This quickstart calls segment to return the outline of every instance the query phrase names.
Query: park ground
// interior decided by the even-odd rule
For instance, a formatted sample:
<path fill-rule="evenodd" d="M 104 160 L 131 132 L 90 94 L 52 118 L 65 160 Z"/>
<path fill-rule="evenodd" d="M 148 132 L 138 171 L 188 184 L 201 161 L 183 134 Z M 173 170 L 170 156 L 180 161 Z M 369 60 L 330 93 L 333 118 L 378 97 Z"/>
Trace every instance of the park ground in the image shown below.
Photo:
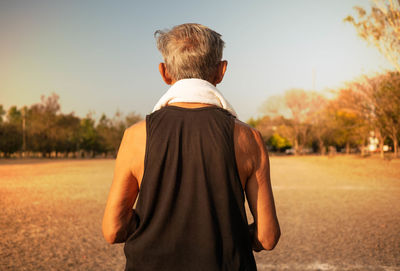
<path fill-rule="evenodd" d="M 282 232 L 281 240 L 274 250 L 255 253 L 258 270 L 400 270 L 400 160 L 382 160 L 374 157 L 366 158 L 351 156 L 322 157 L 316 156 L 288 157 L 273 157 L 271 159 L 271 175 L 277 210 Z M 109 245 L 102 239 L 101 222 L 106 199 L 112 179 L 114 160 L 1 160 L 0 165 L 0 270 L 123 270 L 125 262 L 122 245 Z"/>

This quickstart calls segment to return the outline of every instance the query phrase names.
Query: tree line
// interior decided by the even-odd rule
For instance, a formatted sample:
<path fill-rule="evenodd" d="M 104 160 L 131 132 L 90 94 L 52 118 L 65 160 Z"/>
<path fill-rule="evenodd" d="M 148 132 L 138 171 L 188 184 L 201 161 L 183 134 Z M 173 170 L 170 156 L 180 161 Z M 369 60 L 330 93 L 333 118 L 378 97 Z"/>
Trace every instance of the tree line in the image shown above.
<path fill-rule="evenodd" d="M 306 152 L 319 152 L 323 154 L 327 151 L 329 146 L 335 150 L 343 149 L 347 153 L 354 151 L 365 153 L 373 142 L 377 143 L 377 149 L 383 157 L 385 145 L 397 156 L 399 151 L 400 127 L 400 73 L 395 71 L 369 77 L 365 76 L 348 84 L 343 88 L 336 91 L 334 99 L 328 99 L 320 93 L 298 89 L 287 90 L 284 95 L 270 97 L 261 108 L 266 115 L 257 119 L 250 119 L 248 123 L 259 130 L 263 136 L 267 145 L 274 151 L 283 151 L 292 147 L 294 153 L 298 154 Z"/>
<path fill-rule="evenodd" d="M 323 154 L 330 150 L 338 150 L 343 149 L 347 153 L 354 151 L 364 154 L 372 140 L 377 140 L 378 149 L 382 156 L 387 145 L 397 157 L 399 152 L 400 126 L 400 72 L 392 71 L 370 77 L 364 76 L 348 84 L 343 88 L 335 91 L 335 98 L 329 99 L 317 92 L 294 89 L 286 91 L 283 95 L 270 97 L 261 108 L 265 115 L 257 119 L 251 119 L 247 122 L 260 131 L 266 143 L 272 151 L 284 151 L 290 149 L 296 154 L 311 152 L 318 152 Z M 6 111 L 0 104 L 0 156 L 7 157 L 12 155 L 27 156 L 54 157 L 115 156 L 118 150 L 121 139 L 126 128 L 142 119 L 140 115 L 131 113 L 124 117 L 118 111 L 112 119 L 103 114 L 97 122 L 90 113 L 85 118 L 80 118 L 71 113 L 67 114 L 61 113 L 58 95 L 54 94 L 48 97 L 43 96 L 40 103 L 20 108 L 13 106 Z"/>
<path fill-rule="evenodd" d="M 354 7 L 356 14 L 347 16 L 343 21 L 353 25 L 359 37 L 379 50 L 394 67 L 397 72 L 390 72 L 370 77 L 365 76 L 359 80 L 349 83 L 346 87 L 336 91 L 336 98 L 329 100 L 315 92 L 294 89 L 287 91 L 284 95 L 270 98 L 264 106 L 263 111 L 267 116 L 257 119 L 252 119 L 248 122 L 261 131 L 266 142 L 272 150 L 284 150 L 293 147 L 294 153 L 299 153 L 311 150 L 324 153 L 330 145 L 330 150 L 343 149 L 348 154 L 352 149 L 364 153 L 368 145 L 379 144 L 378 149 L 382 157 L 386 146 L 390 147 L 396 157 L 398 156 L 400 123 L 400 7 L 400 1 L 390 0 L 374 0 L 368 10 L 358 6 Z"/>
<path fill-rule="evenodd" d="M 59 95 L 53 94 L 48 97 L 42 96 L 41 102 L 27 107 L 18 108 L 15 106 L 10 107 L 7 111 L 0 104 L 0 155 L 3 157 L 17 156 L 32 157 L 76 157 L 115 156 L 118 150 L 121 139 L 126 128 L 142 119 L 140 115 L 135 113 L 131 113 L 124 117 L 121 113 L 117 112 L 113 118 L 109 118 L 103 113 L 97 122 L 90 113 L 85 118 L 80 118 L 71 113 L 65 114 L 60 111 Z"/>

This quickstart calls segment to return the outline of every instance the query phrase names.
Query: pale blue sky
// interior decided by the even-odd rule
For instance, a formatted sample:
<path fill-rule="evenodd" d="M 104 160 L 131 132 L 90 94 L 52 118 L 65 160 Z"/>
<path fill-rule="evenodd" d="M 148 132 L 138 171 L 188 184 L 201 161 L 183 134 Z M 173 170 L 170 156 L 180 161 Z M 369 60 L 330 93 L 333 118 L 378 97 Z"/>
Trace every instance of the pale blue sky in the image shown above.
<path fill-rule="evenodd" d="M 153 33 L 157 30 L 188 22 L 201 23 L 221 33 L 226 44 L 224 57 L 228 62 L 228 69 L 224 80 L 218 87 L 235 108 L 241 120 L 259 115 L 258 109 L 269 96 L 279 94 L 290 88 L 312 89 L 313 68 L 316 75 L 316 90 L 322 91 L 328 88 L 337 89 L 347 81 L 352 80 L 364 73 L 369 74 L 393 68 L 375 49 L 357 37 L 353 26 L 343 23 L 343 18 L 354 13 L 352 7 L 356 5 L 369 6 L 369 0 L 347 0 L 329 1 L 325 0 L 259 1 L 49 1 L 37 0 L 33 1 L 3 0 L 0 5 L 0 103 L 7 108 L 12 105 L 29 105 L 40 101 L 40 95 L 59 94 L 64 114 L 73 111 L 80 117 L 93 110 L 98 118 L 103 112 L 111 117 L 118 109 L 124 113 L 135 111 L 143 115 L 149 113 L 156 102 L 168 88 L 159 77 L 157 66 L 162 59 L 156 48 Z"/>

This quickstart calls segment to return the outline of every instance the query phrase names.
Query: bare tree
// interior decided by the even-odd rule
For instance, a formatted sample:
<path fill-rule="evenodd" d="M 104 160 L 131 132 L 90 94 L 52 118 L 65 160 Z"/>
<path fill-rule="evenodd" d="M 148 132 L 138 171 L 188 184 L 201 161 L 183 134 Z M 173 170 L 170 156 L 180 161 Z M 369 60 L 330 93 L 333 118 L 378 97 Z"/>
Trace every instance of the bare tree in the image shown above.
<path fill-rule="evenodd" d="M 285 92 L 284 96 L 285 104 L 291 114 L 294 134 L 294 148 L 296 154 L 301 153 L 307 141 L 307 135 L 310 127 L 308 122 L 311 111 L 311 106 L 313 98 L 311 92 L 307 92 L 301 89 L 292 89 Z"/>
<path fill-rule="evenodd" d="M 283 96 L 271 96 L 264 104 L 262 110 L 268 115 L 273 117 L 282 116 L 287 117 L 291 120 L 283 125 L 278 126 L 281 135 L 289 139 L 294 149 L 296 154 L 300 153 L 304 147 L 307 141 L 310 126 L 307 122 L 310 111 L 311 99 L 310 92 L 307 92 L 301 89 L 291 89 L 286 91 Z"/>
<path fill-rule="evenodd" d="M 311 126 L 311 132 L 313 136 L 318 143 L 318 146 L 320 154 L 325 154 L 325 138 L 330 131 L 328 113 L 327 115 L 326 109 L 328 101 L 325 97 L 315 92 L 311 92 L 310 95 L 311 96 L 310 103 L 310 110 L 307 116 L 307 121 Z"/>
<path fill-rule="evenodd" d="M 398 156 L 398 151 L 400 131 L 400 74 L 397 72 L 390 72 L 388 73 L 379 75 L 372 77 L 364 77 L 363 81 L 357 83 L 353 83 L 353 87 L 363 96 L 364 103 L 365 115 L 368 115 L 373 125 L 376 129 L 376 135 L 378 136 L 380 143 L 381 154 L 383 157 L 383 144 L 386 137 L 390 138 L 393 143 L 394 155 Z"/>
<path fill-rule="evenodd" d="M 377 47 L 382 54 L 393 64 L 396 69 L 400 72 L 400 0 L 374 0 L 369 15 L 366 10 L 358 6 L 354 7 L 357 13 L 357 19 L 352 16 L 348 16 L 343 20 L 346 22 L 352 23 L 356 29 L 359 36 L 371 44 Z"/>

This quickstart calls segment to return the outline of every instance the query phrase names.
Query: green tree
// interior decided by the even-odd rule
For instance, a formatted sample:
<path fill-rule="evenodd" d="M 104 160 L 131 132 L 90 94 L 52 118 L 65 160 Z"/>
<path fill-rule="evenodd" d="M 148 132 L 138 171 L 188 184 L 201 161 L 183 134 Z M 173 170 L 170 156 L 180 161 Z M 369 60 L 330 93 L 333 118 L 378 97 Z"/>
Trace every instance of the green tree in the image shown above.
<path fill-rule="evenodd" d="M 127 128 L 126 119 L 124 119 L 122 113 L 118 110 L 111 121 L 112 129 L 111 137 L 112 143 L 112 152 L 115 156 L 117 154 L 125 129 Z"/>
<path fill-rule="evenodd" d="M 369 135 L 371 128 L 368 115 L 363 108 L 363 104 L 365 101 L 353 88 L 345 88 L 338 91 L 338 95 L 335 100 L 332 100 L 327 107 L 327 111 L 330 127 L 331 125 L 333 136 L 333 140 L 336 145 L 341 147 L 345 147 L 346 153 L 349 154 L 351 146 L 359 146 L 362 151 Z"/>
<path fill-rule="evenodd" d="M 14 153 L 20 150 L 22 145 L 22 136 L 21 131 L 16 125 L 9 123 L 2 123 L 0 126 L 0 152 L 4 153 L 6 157 L 10 157 L 10 154 Z"/>
<path fill-rule="evenodd" d="M 100 138 L 98 133 L 95 128 L 95 122 L 91 115 L 89 113 L 85 118 L 81 120 L 80 125 L 80 148 L 89 153 L 90 153 L 93 158 L 97 153 L 101 152 L 100 142 Z"/>
<path fill-rule="evenodd" d="M 252 117 L 245 122 L 250 126 L 254 128 L 258 126 L 260 122 L 261 119 L 259 118 L 260 119 L 255 119 Z"/>
<path fill-rule="evenodd" d="M 100 152 L 104 153 L 107 156 L 109 152 L 111 152 L 115 150 L 113 139 L 113 133 L 114 133 L 112 125 L 112 121 L 103 113 L 96 127 L 96 129 L 100 138 Z"/>
<path fill-rule="evenodd" d="M 143 118 L 141 115 L 134 112 L 132 112 L 128 114 L 125 118 L 125 124 L 127 128 L 136 123 L 144 119 Z"/>
<path fill-rule="evenodd" d="M 6 156 L 8 156 L 13 153 L 22 150 L 22 124 L 21 111 L 15 106 L 11 106 L 7 112 L 6 118 L 6 122 L 1 123 L 0 128 L 0 151 L 4 152 Z M 1 107 L 0 111 L 4 111 Z"/>
<path fill-rule="evenodd" d="M 266 145 L 273 151 L 282 151 L 293 146 L 290 143 L 294 141 L 288 139 L 293 135 L 292 126 L 292 120 L 287 119 L 280 115 L 278 115 L 273 118 L 266 116 L 253 120 L 256 125 L 254 126 L 261 134 L 263 138 Z"/>
<path fill-rule="evenodd" d="M 3 107 L 3 105 L 0 105 L 0 125 L 3 121 L 3 117 L 5 114 L 6 113 Z"/>
<path fill-rule="evenodd" d="M 19 109 L 15 106 L 11 106 L 13 107 L 10 107 L 7 113 L 7 121 L 10 123 L 17 125 L 22 125 L 22 114 L 21 110 L 17 110 Z"/>
<path fill-rule="evenodd" d="M 271 146 L 274 151 L 281 151 L 283 150 L 291 147 L 289 140 L 281 136 L 279 133 L 275 132 L 268 140 L 267 143 L 270 147 Z"/>
<path fill-rule="evenodd" d="M 79 150 L 80 130 L 80 119 L 72 113 L 66 115 L 62 114 L 57 115 L 55 121 L 55 129 L 57 133 L 55 137 L 55 147 L 54 151 L 56 151 L 56 157 L 58 153 L 65 153 L 67 157 L 70 152 L 74 153 Z"/>
<path fill-rule="evenodd" d="M 56 140 L 58 133 L 56 125 L 57 114 L 60 112 L 59 96 L 53 93 L 50 97 L 41 96 L 41 103 L 35 104 L 31 106 L 28 110 L 26 118 L 27 126 L 27 143 L 28 149 L 33 150 L 31 151 L 41 152 L 43 156 L 50 156 L 50 153 L 55 150 Z"/>

